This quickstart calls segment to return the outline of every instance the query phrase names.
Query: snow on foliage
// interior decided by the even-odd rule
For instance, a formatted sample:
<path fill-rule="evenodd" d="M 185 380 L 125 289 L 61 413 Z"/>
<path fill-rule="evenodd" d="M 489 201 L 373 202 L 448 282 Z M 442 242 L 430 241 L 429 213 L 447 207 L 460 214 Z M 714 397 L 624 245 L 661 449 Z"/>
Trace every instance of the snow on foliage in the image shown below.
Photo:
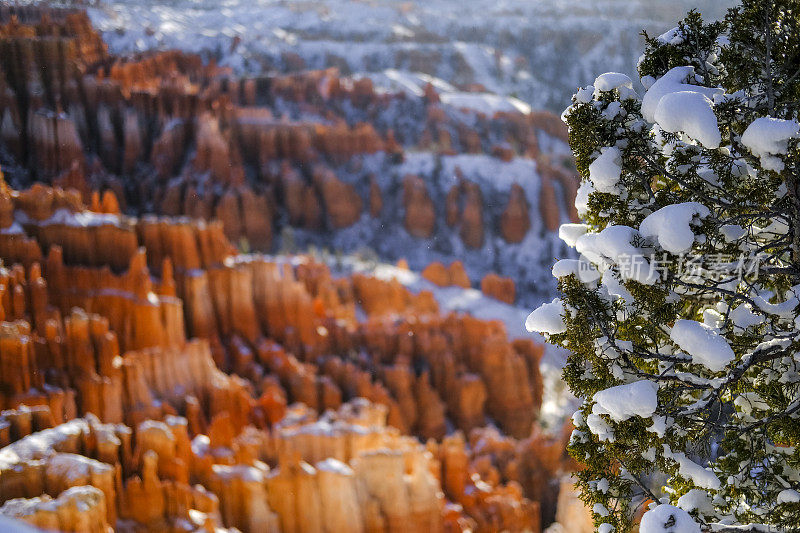
<path fill-rule="evenodd" d="M 695 91 L 677 91 L 665 94 L 659 100 L 654 115 L 655 121 L 665 130 L 669 132 L 684 132 L 707 148 L 718 148 L 721 141 L 721 135 L 713 108 L 713 102 L 705 95 Z"/>
<path fill-rule="evenodd" d="M 677 506 L 685 511 L 689 512 L 697 510 L 704 511 L 708 511 L 713 508 L 712 500 L 707 491 L 700 489 L 692 489 L 678 499 Z"/>
<path fill-rule="evenodd" d="M 776 156 L 787 154 L 789 140 L 798 137 L 800 126 L 796 120 L 784 120 L 771 117 L 760 117 L 753 121 L 742 134 L 741 142 L 752 154 L 760 158 L 762 166 L 767 169 L 779 172 L 783 170 L 785 164 Z"/>
<path fill-rule="evenodd" d="M 717 88 L 711 88 L 690 84 L 686 82 L 688 78 L 693 78 L 695 71 L 694 67 L 690 66 L 679 66 L 671 69 L 655 82 L 648 90 L 642 99 L 641 112 L 644 118 L 649 122 L 654 123 L 658 122 L 657 115 L 661 101 L 665 97 L 671 94 L 682 92 L 693 92 L 712 99 L 715 94 L 721 94 L 724 90 Z M 674 109 L 673 105 L 669 105 L 666 109 Z"/>
<path fill-rule="evenodd" d="M 598 528 L 598 533 L 612 533 L 616 530 L 615 529 L 613 525 L 606 523 L 602 523 Z"/>
<path fill-rule="evenodd" d="M 531 332 L 538 332 L 552 334 L 564 333 L 566 329 L 562 316 L 564 312 L 564 308 L 561 299 L 556 298 L 550 303 L 544 304 L 529 314 L 525 322 L 526 329 Z"/>
<path fill-rule="evenodd" d="M 552 269 L 552 273 L 553 277 L 558 278 L 574 275 L 584 283 L 590 283 L 599 279 L 601 275 L 594 265 L 587 261 L 584 256 L 579 259 L 562 259 L 555 263 Z"/>
<path fill-rule="evenodd" d="M 641 380 L 632 383 L 613 387 L 597 392 L 593 397 L 595 404 L 593 414 L 607 414 L 616 422 L 627 420 L 633 416 L 648 417 L 652 416 L 657 406 L 657 385 L 647 380 Z"/>
<path fill-rule="evenodd" d="M 743 329 L 760 324 L 764 321 L 764 318 L 753 312 L 748 304 L 741 304 L 729 312 L 729 317 L 734 325 L 739 328 Z"/>
<path fill-rule="evenodd" d="M 669 30 L 658 36 L 657 40 L 663 43 L 676 45 L 682 43 L 684 38 L 683 33 L 680 27 L 674 27 Z"/>
<path fill-rule="evenodd" d="M 564 223 L 559 228 L 559 238 L 572 247 L 574 247 L 578 238 L 583 235 L 586 234 L 590 227 L 585 224 Z"/>
<path fill-rule="evenodd" d="M 684 452 L 672 452 L 666 444 L 665 446 L 664 455 L 669 458 L 677 462 L 680 475 L 685 478 L 691 480 L 694 485 L 705 489 L 718 490 L 721 485 L 719 478 L 709 469 L 705 468 L 688 458 Z"/>
<path fill-rule="evenodd" d="M 646 512 L 642 518 L 639 529 L 639 533 L 700 533 L 700 526 L 686 511 L 668 504 L 661 504 Z"/>
<path fill-rule="evenodd" d="M 792 489 L 785 489 L 778 494 L 777 499 L 778 503 L 796 503 L 800 502 L 800 492 Z"/>
<path fill-rule="evenodd" d="M 649 38 L 637 68 L 645 91 L 641 99 L 614 73 L 601 76 L 575 97 L 563 115 L 582 179 L 575 205 L 586 226 L 566 226 L 559 234 L 581 257 L 553 267 L 562 296 L 558 343 L 570 351 L 563 374 L 569 388 L 585 402 L 575 417 L 569 452 L 586 467 L 575 474 L 588 505 L 602 504 L 609 514 L 594 512 L 596 525 L 629 531 L 638 502 L 648 499 L 660 503 L 644 515 L 640 529 L 643 533 L 736 530 L 800 530 L 800 302 L 800 181 L 798 177 L 800 132 L 800 22 L 787 1 L 746 0 L 722 22 L 708 24 L 694 11 L 675 29 L 657 38 Z M 587 276 L 582 260 L 593 266 L 600 276 Z"/>
<path fill-rule="evenodd" d="M 600 149 L 600 154 L 589 167 L 590 179 L 596 190 L 606 193 L 612 193 L 616 192 L 616 186 L 620 178 L 621 172 L 621 154 L 618 148 L 614 147 L 604 147 Z"/>
<path fill-rule="evenodd" d="M 634 88 L 630 77 L 625 74 L 614 72 L 607 72 L 597 77 L 594 83 L 595 89 L 599 91 L 609 91 L 623 87 Z"/>
<path fill-rule="evenodd" d="M 692 356 L 692 362 L 703 365 L 715 372 L 723 370 L 728 363 L 735 359 L 735 354 L 726 340 L 711 328 L 705 324 L 692 320 L 681 319 L 676 321 L 670 332 L 670 338 L 684 350 Z"/>
<path fill-rule="evenodd" d="M 588 210 L 588 203 L 590 195 L 595 190 L 590 181 L 584 181 L 579 187 L 576 193 L 574 204 L 578 215 L 582 217 L 586 215 Z"/>
<path fill-rule="evenodd" d="M 608 260 L 616 263 L 625 262 L 628 268 L 621 269 L 620 273 L 624 279 L 633 279 L 643 284 L 652 285 L 658 278 L 658 274 L 639 248 L 633 245 L 632 241 L 640 234 L 635 228 L 621 226 L 608 226 L 598 233 L 587 233 L 577 239 L 575 249 L 596 264 L 601 264 Z"/>
<path fill-rule="evenodd" d="M 629 304 L 635 300 L 632 295 L 625 287 L 615 276 L 613 270 L 606 270 L 602 275 L 602 285 L 611 296 L 622 299 Z"/>
<path fill-rule="evenodd" d="M 552 274 L 554 278 L 559 278 L 571 275 L 579 275 L 580 262 L 576 259 L 561 259 L 554 264 L 552 268 Z"/>
<path fill-rule="evenodd" d="M 690 225 L 696 217 L 703 218 L 710 214 L 709 209 L 700 203 L 694 202 L 668 205 L 647 216 L 640 225 L 639 229 L 641 234 L 648 237 L 655 237 L 663 249 L 675 254 L 679 254 L 687 252 L 693 244 L 695 237 Z"/>

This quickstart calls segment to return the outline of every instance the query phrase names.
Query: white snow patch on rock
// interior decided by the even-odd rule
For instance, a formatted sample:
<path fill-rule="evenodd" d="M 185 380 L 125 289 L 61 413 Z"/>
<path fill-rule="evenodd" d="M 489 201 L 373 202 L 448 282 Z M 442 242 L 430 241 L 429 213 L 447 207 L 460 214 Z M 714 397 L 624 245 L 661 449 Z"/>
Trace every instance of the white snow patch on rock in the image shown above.
<path fill-rule="evenodd" d="M 558 334 L 566 332 L 566 326 L 563 320 L 564 309 L 562 301 L 557 297 L 550 303 L 545 303 L 530 313 L 525 322 L 526 329 L 530 332 L 538 332 L 552 334 Z"/>
<path fill-rule="evenodd" d="M 32 527 L 26 522 L 21 519 L 15 519 L 9 516 L 0 516 L 0 530 L 9 533 L 40 533 L 41 530 Z M 15 502 L 23 502 L 23 499 L 13 499 L 8 501 L 10 509 Z"/>
<path fill-rule="evenodd" d="M 108 225 L 120 225 L 120 216 L 115 214 L 104 214 L 87 211 L 73 212 L 65 208 L 60 208 L 55 211 L 51 217 L 46 220 L 38 222 L 29 221 L 42 226 L 55 225 L 60 225 L 76 227 L 94 227 Z M 17 212 L 16 216 L 24 220 L 24 213 Z"/>
<path fill-rule="evenodd" d="M 11 235 L 21 235 L 25 233 L 22 227 L 19 223 L 15 221 L 8 227 L 0 229 L 0 234 Z"/>
<path fill-rule="evenodd" d="M 531 107 L 527 104 L 516 98 L 503 96 L 487 93 L 452 92 L 440 94 L 440 98 L 443 103 L 455 108 L 471 110 L 491 116 L 498 112 L 504 112 L 511 113 L 516 112 L 527 115 L 531 113 Z"/>
<path fill-rule="evenodd" d="M 648 237 L 656 237 L 663 250 L 676 254 L 684 253 L 689 250 L 694 242 L 695 235 L 690 226 L 696 217 L 703 218 L 710 214 L 709 208 L 695 201 L 666 206 L 648 215 L 642 222 L 639 229 L 641 234 Z"/>
<path fill-rule="evenodd" d="M 710 327 L 697 321 L 680 319 L 676 321 L 670 333 L 670 337 L 683 350 L 691 355 L 693 363 L 704 365 L 710 370 L 716 372 L 723 370 L 727 364 L 734 360 L 735 354 L 726 340 Z"/>
<path fill-rule="evenodd" d="M 258 468 L 243 464 L 232 465 L 214 464 L 212 468 L 213 473 L 220 478 L 225 480 L 238 479 L 246 482 L 259 483 L 263 483 L 265 478 L 264 472 Z"/>
<path fill-rule="evenodd" d="M 353 470 L 346 464 L 334 458 L 328 458 L 315 464 L 317 470 L 339 474 L 345 476 L 353 476 Z"/>

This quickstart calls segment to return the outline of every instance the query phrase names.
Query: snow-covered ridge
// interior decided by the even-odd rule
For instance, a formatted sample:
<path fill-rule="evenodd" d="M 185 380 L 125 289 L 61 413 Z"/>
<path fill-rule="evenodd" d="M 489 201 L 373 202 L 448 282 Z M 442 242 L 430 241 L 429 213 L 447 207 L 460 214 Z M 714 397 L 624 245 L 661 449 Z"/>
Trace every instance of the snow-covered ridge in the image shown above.
<path fill-rule="evenodd" d="M 710 17 L 718 17 L 732 1 L 601 0 L 579 3 L 562 0 L 468 0 L 385 1 L 323 0 L 308 2 L 229 0 L 222 4 L 208 0 L 141 1 L 115 0 L 89 11 L 114 51 L 132 51 L 156 48 L 175 48 L 210 53 L 241 72 L 288 69 L 284 54 L 297 54 L 310 69 L 337 66 L 350 73 L 382 77 L 386 83 L 405 84 L 408 80 L 391 80 L 397 72 L 430 74 L 452 85 L 479 84 L 497 95 L 515 95 L 535 108 L 563 109 L 575 89 L 600 72 L 615 70 L 633 76 L 632 66 L 641 49 L 639 33 L 643 28 L 657 36 L 672 26 L 690 8 L 698 8 Z"/>

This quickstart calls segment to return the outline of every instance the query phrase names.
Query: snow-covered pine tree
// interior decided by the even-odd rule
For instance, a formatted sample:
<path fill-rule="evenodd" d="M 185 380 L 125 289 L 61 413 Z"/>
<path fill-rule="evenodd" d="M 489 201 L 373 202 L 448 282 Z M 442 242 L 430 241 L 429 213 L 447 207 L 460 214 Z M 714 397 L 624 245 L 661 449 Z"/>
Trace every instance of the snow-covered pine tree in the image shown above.
<path fill-rule="evenodd" d="M 656 38 L 646 36 L 646 50 L 638 65 L 642 88 L 637 92 L 628 76 L 608 72 L 577 93 L 564 115 L 582 181 L 575 204 L 585 224 L 565 224 L 559 235 L 579 253 L 579 259 L 563 259 L 552 267 L 563 297 L 534 310 L 525 325 L 571 351 L 563 375 L 571 390 L 585 401 L 573 418 L 576 427 L 568 449 L 587 466 L 576 477 L 601 533 L 628 531 L 640 505 L 650 505 L 641 522 L 642 531 L 723 531 L 742 524 L 791 530 L 800 528 L 800 222 L 800 163 L 798 111 L 800 104 L 800 0 L 746 0 L 719 22 L 706 23 L 693 11 L 678 27 Z"/>

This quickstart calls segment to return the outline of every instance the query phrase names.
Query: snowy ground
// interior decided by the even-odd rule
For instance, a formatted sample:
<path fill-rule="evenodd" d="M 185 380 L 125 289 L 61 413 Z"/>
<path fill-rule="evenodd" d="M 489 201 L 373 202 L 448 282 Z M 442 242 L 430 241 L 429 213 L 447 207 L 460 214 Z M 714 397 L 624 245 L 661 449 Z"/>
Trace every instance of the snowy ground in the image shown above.
<path fill-rule="evenodd" d="M 375 76 L 390 86 L 406 83 L 396 79 L 399 73 L 425 73 L 455 85 L 479 84 L 499 95 L 515 95 L 535 108 L 559 111 L 565 107 L 576 87 L 586 85 L 599 73 L 612 70 L 631 73 L 641 50 L 640 30 L 645 29 L 656 36 L 671 27 L 688 8 L 697 8 L 713 17 L 719 17 L 732 0 L 595 0 L 587 3 L 568 0 L 318 0 L 314 1 L 260 0 L 109 0 L 90 10 L 90 15 L 114 51 L 132 51 L 156 48 L 176 48 L 207 53 L 243 73 L 288 68 L 282 56 L 286 51 L 301 56 L 310 69 L 337 65 L 344 73 Z M 464 94 L 452 97 L 463 102 Z"/>

